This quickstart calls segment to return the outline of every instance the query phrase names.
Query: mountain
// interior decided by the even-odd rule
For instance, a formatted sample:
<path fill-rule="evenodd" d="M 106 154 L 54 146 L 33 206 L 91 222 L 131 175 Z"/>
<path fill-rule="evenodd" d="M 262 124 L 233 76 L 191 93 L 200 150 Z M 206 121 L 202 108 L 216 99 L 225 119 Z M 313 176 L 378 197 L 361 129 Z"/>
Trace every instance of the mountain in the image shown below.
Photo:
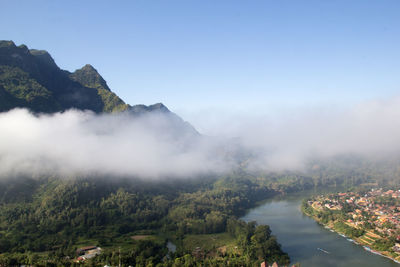
<path fill-rule="evenodd" d="M 35 112 L 52 112 L 61 111 L 72 108 L 82 109 L 88 109 L 97 112 L 105 111 L 106 104 L 98 93 L 96 89 L 85 86 L 71 78 L 71 73 L 60 69 L 49 54 L 45 51 L 41 50 L 29 50 L 25 45 L 17 46 L 11 41 L 0 41 L 0 93 L 6 99 L 0 107 L 0 111 L 5 111 L 11 108 L 18 107 L 25 107 Z"/>
<path fill-rule="evenodd" d="M 103 106 L 102 111 L 107 112 L 123 111 L 129 108 L 129 105 L 125 104 L 123 100 L 119 98 L 116 94 L 111 91 L 106 82 L 97 71 L 93 66 L 88 64 L 83 67 L 70 74 L 69 77 L 73 80 L 77 82 L 84 87 L 89 88 L 96 90 L 101 99 Z"/>
<path fill-rule="evenodd" d="M 25 45 L 16 46 L 13 41 L 0 41 L 0 111 L 6 111 L 16 107 L 28 108 L 34 112 L 42 112 L 49 113 L 62 111 L 73 108 L 83 110 L 90 110 L 97 113 L 106 112 L 116 112 L 128 110 L 132 113 L 140 113 L 158 110 L 161 112 L 170 112 L 164 105 L 158 104 L 147 106 L 143 105 L 133 106 L 128 105 L 124 101 L 111 91 L 106 82 L 93 66 L 88 64 L 72 73 L 59 68 L 51 56 L 47 51 L 43 50 L 30 49 Z"/>
<path fill-rule="evenodd" d="M 16 46 L 13 41 L 0 41 L 0 113 L 17 107 L 29 109 L 34 112 L 51 113 L 64 111 L 70 109 L 90 110 L 97 113 L 110 113 L 123 111 L 136 116 L 151 113 L 166 115 L 169 128 L 175 128 L 185 134 L 198 135 L 197 131 L 188 123 L 184 121 L 161 103 L 150 105 L 128 105 L 110 89 L 107 83 L 94 67 L 88 64 L 72 73 L 59 68 L 49 53 L 44 50 L 29 49 L 26 45 Z"/>

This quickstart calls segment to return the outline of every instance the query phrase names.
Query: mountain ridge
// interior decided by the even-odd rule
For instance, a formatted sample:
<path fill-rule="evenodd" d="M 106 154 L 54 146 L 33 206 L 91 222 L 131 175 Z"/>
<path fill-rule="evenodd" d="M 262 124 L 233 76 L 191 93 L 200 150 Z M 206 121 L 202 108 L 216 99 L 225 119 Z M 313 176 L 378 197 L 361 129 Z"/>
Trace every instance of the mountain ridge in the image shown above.
<path fill-rule="evenodd" d="M 110 113 L 115 112 L 128 111 L 133 114 L 141 114 L 156 111 L 168 113 L 172 113 L 164 104 L 158 103 L 148 106 L 140 104 L 132 106 L 126 103 L 111 90 L 104 79 L 92 65 L 87 64 L 81 68 L 71 72 L 59 68 L 54 60 L 46 50 L 30 49 L 24 44 L 18 46 L 12 41 L 0 40 L 0 113 L 17 107 L 26 108 L 34 112 L 51 113 L 64 111 L 73 108 L 81 110 L 89 110 L 99 113 Z"/>

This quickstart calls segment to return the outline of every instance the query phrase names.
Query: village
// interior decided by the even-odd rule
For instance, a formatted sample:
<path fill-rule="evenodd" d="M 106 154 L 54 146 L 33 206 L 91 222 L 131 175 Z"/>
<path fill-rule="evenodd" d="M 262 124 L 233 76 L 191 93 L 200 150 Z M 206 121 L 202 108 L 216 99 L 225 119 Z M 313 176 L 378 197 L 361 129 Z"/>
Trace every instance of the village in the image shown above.
<path fill-rule="evenodd" d="M 372 189 L 366 192 L 349 192 L 325 195 L 322 195 L 307 201 L 307 205 L 313 209 L 313 217 L 328 228 L 343 233 L 348 237 L 353 238 L 348 240 L 364 245 L 365 249 L 374 253 L 389 257 L 396 261 L 400 260 L 400 190 Z"/>

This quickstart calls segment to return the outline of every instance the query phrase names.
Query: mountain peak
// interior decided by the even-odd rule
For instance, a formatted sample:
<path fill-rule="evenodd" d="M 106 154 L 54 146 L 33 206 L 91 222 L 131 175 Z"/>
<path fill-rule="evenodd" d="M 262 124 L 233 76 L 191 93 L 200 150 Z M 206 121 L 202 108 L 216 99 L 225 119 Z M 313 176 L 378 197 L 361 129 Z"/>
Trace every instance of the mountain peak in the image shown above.
<path fill-rule="evenodd" d="M 150 110 L 158 110 L 164 112 L 170 112 L 170 110 L 162 103 L 155 103 L 157 104 L 150 105 L 148 106 Z"/>
<path fill-rule="evenodd" d="M 29 54 L 29 50 L 27 46 L 23 44 L 18 46 L 17 47 L 13 41 L 1 40 L 0 41 L 0 53 L 4 56 L 11 55 L 14 57 L 18 57 L 23 56 Z M 15 56 L 18 55 L 20 56 Z"/>
<path fill-rule="evenodd" d="M 90 64 L 87 64 L 83 66 L 80 70 L 91 71 L 97 73 L 99 72 Z"/>
<path fill-rule="evenodd" d="M 14 42 L 13 41 L 1 40 L 0 41 L 0 48 L 7 47 L 15 48 L 16 46 Z"/>
<path fill-rule="evenodd" d="M 42 62 L 48 65 L 49 66 L 57 66 L 54 60 L 49 53 L 45 50 L 30 49 L 29 51 L 31 55 L 35 56 L 37 58 Z M 28 48 L 25 45 L 26 49 Z M 20 47 L 22 47 L 21 45 Z"/>
<path fill-rule="evenodd" d="M 71 74 L 71 78 L 85 86 L 91 88 L 100 89 L 104 89 L 108 91 L 111 91 L 106 82 L 103 78 L 93 66 L 89 64 L 84 65 L 82 68 L 77 70 L 73 73 Z"/>
<path fill-rule="evenodd" d="M 130 107 L 130 111 L 134 113 L 139 114 L 150 112 L 156 112 L 167 113 L 171 113 L 171 112 L 164 104 L 160 103 L 155 103 L 157 104 L 149 105 L 148 106 L 146 105 L 141 104 L 135 105 Z"/>

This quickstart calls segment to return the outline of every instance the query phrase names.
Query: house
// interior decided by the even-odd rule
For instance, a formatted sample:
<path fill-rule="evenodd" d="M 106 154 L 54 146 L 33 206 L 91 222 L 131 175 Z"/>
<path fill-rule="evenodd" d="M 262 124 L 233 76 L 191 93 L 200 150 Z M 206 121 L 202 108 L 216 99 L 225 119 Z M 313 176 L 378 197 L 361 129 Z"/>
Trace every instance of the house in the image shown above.
<path fill-rule="evenodd" d="M 102 249 L 100 247 L 92 246 L 88 246 L 86 247 L 82 247 L 76 250 L 77 255 L 81 255 L 74 261 L 78 263 L 80 262 L 84 262 L 87 258 L 88 259 L 92 258 L 100 254 Z"/>
<path fill-rule="evenodd" d="M 79 255 L 85 254 L 85 252 L 90 250 L 97 249 L 97 247 L 95 246 L 85 246 L 87 247 L 82 247 L 77 249 L 76 252 Z"/>
<path fill-rule="evenodd" d="M 398 252 L 400 252 L 400 244 L 399 243 L 395 243 L 395 246 L 392 247 L 393 251 Z"/>
<path fill-rule="evenodd" d="M 80 256 L 74 261 L 77 263 L 81 263 L 85 261 L 87 259 L 85 257 L 81 256 Z"/>

